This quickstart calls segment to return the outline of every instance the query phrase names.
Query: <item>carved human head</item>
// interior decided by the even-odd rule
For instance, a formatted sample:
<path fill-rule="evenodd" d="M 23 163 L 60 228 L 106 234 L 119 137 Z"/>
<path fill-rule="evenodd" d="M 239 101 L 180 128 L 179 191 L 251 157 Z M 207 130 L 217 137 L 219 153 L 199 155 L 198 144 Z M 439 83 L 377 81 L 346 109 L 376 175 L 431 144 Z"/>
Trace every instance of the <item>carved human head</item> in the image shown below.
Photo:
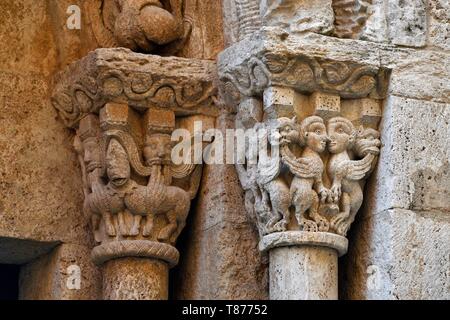
<path fill-rule="evenodd" d="M 328 140 L 326 129 L 323 119 L 317 116 L 311 116 L 304 119 L 301 124 L 300 129 L 301 127 L 301 132 L 302 138 L 305 144 L 313 150 L 320 153 L 325 151 Z"/>
<path fill-rule="evenodd" d="M 107 151 L 105 159 L 106 168 L 106 172 L 111 184 L 117 187 L 122 186 L 127 183 L 130 177 L 131 171 L 130 165 L 127 153 L 122 145 L 115 139 L 111 139 L 109 142 Z"/>
<path fill-rule="evenodd" d="M 144 157 L 147 165 L 171 165 L 171 155 L 173 144 L 171 140 L 171 135 L 164 133 L 154 133 L 147 136 L 145 143 L 144 152 Z"/>
<path fill-rule="evenodd" d="M 135 51 L 152 52 L 158 47 L 166 45 L 182 37 L 183 33 L 183 21 L 182 12 L 183 0 L 103 0 L 102 11 L 102 17 L 104 22 L 104 26 L 112 35 L 117 45 L 128 48 Z"/>
<path fill-rule="evenodd" d="M 355 141 L 356 135 L 356 131 L 354 126 L 351 121 L 345 118 L 341 117 L 336 117 L 329 120 L 327 128 L 328 136 L 330 140 L 328 149 L 332 153 L 340 153 L 351 148 Z"/>
<path fill-rule="evenodd" d="M 98 118 L 94 115 L 90 114 L 81 120 L 79 125 L 78 134 L 82 144 L 83 156 L 83 160 L 86 166 L 87 173 L 90 173 L 97 169 L 99 169 L 102 167 L 100 145 L 99 141 L 100 133 L 100 127 Z"/>

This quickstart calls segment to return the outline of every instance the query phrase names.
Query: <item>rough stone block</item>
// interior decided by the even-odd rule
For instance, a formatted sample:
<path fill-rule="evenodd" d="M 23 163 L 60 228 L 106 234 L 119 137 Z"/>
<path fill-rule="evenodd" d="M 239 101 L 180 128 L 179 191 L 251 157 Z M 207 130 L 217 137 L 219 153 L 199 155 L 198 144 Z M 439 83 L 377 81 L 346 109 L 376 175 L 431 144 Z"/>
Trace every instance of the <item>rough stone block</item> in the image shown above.
<path fill-rule="evenodd" d="M 373 214 L 393 208 L 399 208 L 416 210 L 439 211 L 446 211 L 450 206 L 450 193 L 449 189 L 450 181 L 450 142 L 448 138 L 450 134 L 450 105 L 402 98 L 392 96 L 387 100 L 381 125 L 381 140 L 383 144 L 377 169 L 370 182 L 368 191 L 372 196 L 368 198 L 368 204 Z"/>
<path fill-rule="evenodd" d="M 421 47 L 425 46 L 427 37 L 427 17 L 425 0 L 412 0 L 408 1 L 400 0 L 392 0 L 388 2 L 388 21 L 390 38 L 393 44 L 412 47 Z"/>
<path fill-rule="evenodd" d="M 296 92 L 292 88 L 276 87 L 268 87 L 264 92 L 264 110 L 268 118 L 273 119 L 283 117 L 290 117 L 290 118 L 294 116 L 294 107 L 296 104 Z"/>
<path fill-rule="evenodd" d="M 310 99 L 314 112 L 314 114 L 319 116 L 326 120 L 339 115 L 341 108 L 340 97 L 339 95 L 329 94 L 318 92 L 316 92 L 311 95 Z"/>
<path fill-rule="evenodd" d="M 450 220 L 446 212 L 423 212 L 400 209 L 393 209 L 381 212 L 373 216 L 367 216 L 356 223 L 350 235 L 350 243 L 353 243 L 348 254 L 343 258 L 342 265 L 346 280 L 342 289 L 345 293 L 343 298 L 352 299 L 387 299 L 391 300 L 414 299 L 420 300 L 435 299 L 450 299 L 449 267 L 450 263 Z"/>

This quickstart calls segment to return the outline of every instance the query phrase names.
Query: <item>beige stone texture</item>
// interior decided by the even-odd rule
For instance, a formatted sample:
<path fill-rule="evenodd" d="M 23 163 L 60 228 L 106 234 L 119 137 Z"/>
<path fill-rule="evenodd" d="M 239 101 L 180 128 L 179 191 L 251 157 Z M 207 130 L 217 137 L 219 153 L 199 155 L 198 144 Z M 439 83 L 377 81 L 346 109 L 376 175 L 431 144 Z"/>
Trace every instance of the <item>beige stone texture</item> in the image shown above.
<path fill-rule="evenodd" d="M 202 184 L 196 204 L 188 225 L 188 231 L 177 247 L 184 252 L 180 259 L 180 265 L 176 272 L 175 292 L 178 299 L 268 299 L 268 292 L 267 263 L 259 252 L 258 247 L 258 234 L 254 225 L 247 215 L 244 205 L 243 192 L 240 186 L 234 165 L 210 165 L 205 167 L 202 180 Z M 233 127 L 233 117 L 222 115 L 218 120 L 216 127 L 220 128 Z"/>
<path fill-rule="evenodd" d="M 121 258 L 108 261 L 103 267 L 103 300 L 168 300 L 168 295 L 169 267 L 165 262 L 159 260 L 138 258 Z"/>
<path fill-rule="evenodd" d="M 0 27 L 1 46 L 0 51 L 0 211 L 0 236 L 41 241 L 63 241 L 84 244 L 89 244 L 90 240 L 80 208 L 82 204 L 79 173 L 75 155 L 71 149 L 71 134 L 63 128 L 49 102 L 50 88 L 48 84 L 48 78 L 58 65 L 58 57 L 54 36 L 52 32 L 53 24 L 48 12 L 48 3 L 43 1 L 1 1 L 0 12 L 2 23 Z"/>
<path fill-rule="evenodd" d="M 314 246 L 289 246 L 287 247 L 280 247 L 270 250 L 269 276 L 270 278 L 270 300 L 337 300 L 338 296 L 338 274 L 337 251 L 330 248 Z"/>
<path fill-rule="evenodd" d="M 49 253 L 23 266 L 20 273 L 19 291 L 20 299 L 27 300 L 91 300 L 100 299 L 101 295 L 101 275 L 100 271 L 92 262 L 90 258 L 90 252 L 91 248 L 78 245 L 66 244 L 62 244 Z"/>
<path fill-rule="evenodd" d="M 376 300 L 380 299 L 397 300 L 446 300 L 450 299 L 449 267 L 450 263 L 450 248 L 448 240 L 450 236 L 450 221 L 448 217 L 448 213 L 436 211 L 425 211 L 398 209 L 396 208 L 380 212 L 375 215 L 364 214 L 355 226 L 350 238 L 349 254 L 343 258 L 341 267 L 344 272 L 342 277 L 343 285 L 341 292 L 343 299 L 363 299 Z"/>
<path fill-rule="evenodd" d="M 343 276 L 345 288 L 341 292 L 343 298 L 354 299 L 449 299 L 449 267 L 450 263 L 449 230 L 449 164 L 449 105 L 440 103 L 391 96 L 387 99 L 381 127 L 383 145 L 378 166 L 368 184 L 367 192 L 368 199 L 359 221 L 349 236 L 351 245 L 347 256 L 343 258 Z"/>

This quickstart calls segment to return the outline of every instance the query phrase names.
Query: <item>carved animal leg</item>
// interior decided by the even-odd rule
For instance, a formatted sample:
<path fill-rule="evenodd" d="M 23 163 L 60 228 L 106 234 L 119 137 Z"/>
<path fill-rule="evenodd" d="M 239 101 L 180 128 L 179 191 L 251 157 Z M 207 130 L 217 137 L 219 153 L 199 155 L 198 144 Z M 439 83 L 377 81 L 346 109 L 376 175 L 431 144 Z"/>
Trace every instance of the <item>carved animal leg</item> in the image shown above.
<path fill-rule="evenodd" d="M 292 198 L 292 202 L 295 207 L 295 216 L 301 231 L 313 232 L 317 232 L 318 228 L 316 223 L 306 218 L 305 214 L 312 205 L 313 201 L 311 194 L 311 190 L 305 190 L 300 184 L 297 189 L 291 189 Z"/>
<path fill-rule="evenodd" d="M 170 210 L 166 215 L 167 219 L 169 223 L 162 229 L 161 230 L 158 235 L 158 240 L 162 241 L 166 241 L 170 239 L 170 238 L 177 229 L 177 211 L 175 210 Z"/>
<path fill-rule="evenodd" d="M 115 228 L 113 219 L 112 214 L 108 212 L 104 214 L 104 219 L 106 231 L 109 237 L 110 235 L 111 237 L 116 236 L 116 228 Z"/>
<path fill-rule="evenodd" d="M 341 212 L 336 216 L 331 219 L 331 226 L 338 234 L 343 235 L 344 231 L 345 224 L 350 215 L 350 208 L 351 202 L 350 204 L 351 199 L 349 194 L 347 193 L 343 193 L 342 196 L 342 203 L 343 211 Z"/>
<path fill-rule="evenodd" d="M 277 231 L 281 232 L 286 231 L 287 226 L 290 220 L 290 212 L 289 208 L 286 208 L 284 212 L 282 214 L 282 219 L 274 225 L 274 229 Z"/>
<path fill-rule="evenodd" d="M 329 229 L 329 222 L 323 217 L 319 214 L 319 205 L 320 203 L 319 198 L 316 192 L 312 190 L 312 204 L 309 210 L 309 215 L 316 223 L 318 227 L 318 231 L 323 232 L 327 232 Z"/>
<path fill-rule="evenodd" d="M 139 235 L 141 220 L 142 220 L 142 216 L 138 215 L 135 215 L 133 218 L 133 225 L 131 229 L 130 234 L 131 236 L 135 236 Z"/>
<path fill-rule="evenodd" d="M 271 212 L 271 216 L 266 226 L 268 233 L 276 232 L 277 230 L 275 227 L 278 221 L 279 222 L 282 217 L 279 213 L 274 207 Z"/>
<path fill-rule="evenodd" d="M 146 237 L 150 236 L 153 230 L 154 222 L 154 218 L 153 214 L 148 214 L 145 219 L 145 222 L 142 234 L 143 234 L 144 237 Z"/>
<path fill-rule="evenodd" d="M 355 187 L 354 189 L 353 187 L 352 193 L 349 195 L 350 199 L 350 213 L 348 218 L 341 224 L 340 229 L 341 234 L 345 236 L 350 228 L 351 224 L 354 222 L 356 215 L 360 208 L 362 204 L 363 200 L 363 195 L 362 191 L 359 187 Z"/>

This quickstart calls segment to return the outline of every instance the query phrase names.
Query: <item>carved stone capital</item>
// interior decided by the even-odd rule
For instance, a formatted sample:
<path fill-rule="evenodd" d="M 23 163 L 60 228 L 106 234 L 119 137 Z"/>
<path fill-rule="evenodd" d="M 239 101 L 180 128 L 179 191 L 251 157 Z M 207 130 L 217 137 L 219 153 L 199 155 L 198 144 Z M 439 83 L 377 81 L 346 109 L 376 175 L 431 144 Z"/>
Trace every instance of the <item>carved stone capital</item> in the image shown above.
<path fill-rule="evenodd" d="M 317 91 L 339 95 L 343 98 L 369 98 L 383 99 L 386 94 L 389 71 L 380 66 L 379 60 L 374 59 L 372 53 L 364 46 L 356 44 L 346 47 L 344 43 L 340 43 L 330 51 L 326 44 L 318 42 L 318 35 L 304 34 L 291 34 L 279 28 L 264 27 L 261 31 L 246 39 L 230 47 L 221 53 L 218 64 L 220 80 L 224 83 L 231 83 L 241 96 L 261 96 L 266 88 L 278 86 L 291 89 L 304 94 L 310 94 Z M 349 51 L 350 46 L 353 51 Z M 359 51 L 355 51 L 356 46 Z"/>
<path fill-rule="evenodd" d="M 76 128 L 80 119 L 91 113 L 98 114 L 101 108 L 108 102 L 124 103 L 140 111 L 144 111 L 151 107 L 157 107 L 171 109 L 177 115 L 191 115 L 202 114 L 210 116 L 218 116 L 218 111 L 214 105 L 213 98 L 217 93 L 215 82 L 215 63 L 211 61 L 179 58 L 175 57 L 162 57 L 135 53 L 127 49 L 119 48 L 117 49 L 98 49 L 68 67 L 54 77 L 54 90 L 52 96 L 52 102 L 66 126 Z"/>
<path fill-rule="evenodd" d="M 202 166 L 192 163 L 174 164 L 171 151 L 177 143 L 171 140 L 175 129 L 183 129 L 194 136 L 194 121 L 203 120 L 203 130 L 209 129 L 207 123 L 214 123 L 214 118 L 219 112 L 214 103 L 215 89 L 214 62 L 136 54 L 127 49 L 99 49 L 72 65 L 56 76 L 52 102 L 65 124 L 76 131 L 74 146 L 79 158 L 83 184 L 84 201 L 83 212 L 89 219 L 94 238 L 97 244 L 92 253 L 92 258 L 98 265 L 117 258 L 150 258 L 162 262 L 167 267 L 176 266 L 179 256 L 175 244 L 186 223 L 192 199 L 196 196 L 202 175 Z M 194 149 L 194 138 L 186 142 Z"/>

